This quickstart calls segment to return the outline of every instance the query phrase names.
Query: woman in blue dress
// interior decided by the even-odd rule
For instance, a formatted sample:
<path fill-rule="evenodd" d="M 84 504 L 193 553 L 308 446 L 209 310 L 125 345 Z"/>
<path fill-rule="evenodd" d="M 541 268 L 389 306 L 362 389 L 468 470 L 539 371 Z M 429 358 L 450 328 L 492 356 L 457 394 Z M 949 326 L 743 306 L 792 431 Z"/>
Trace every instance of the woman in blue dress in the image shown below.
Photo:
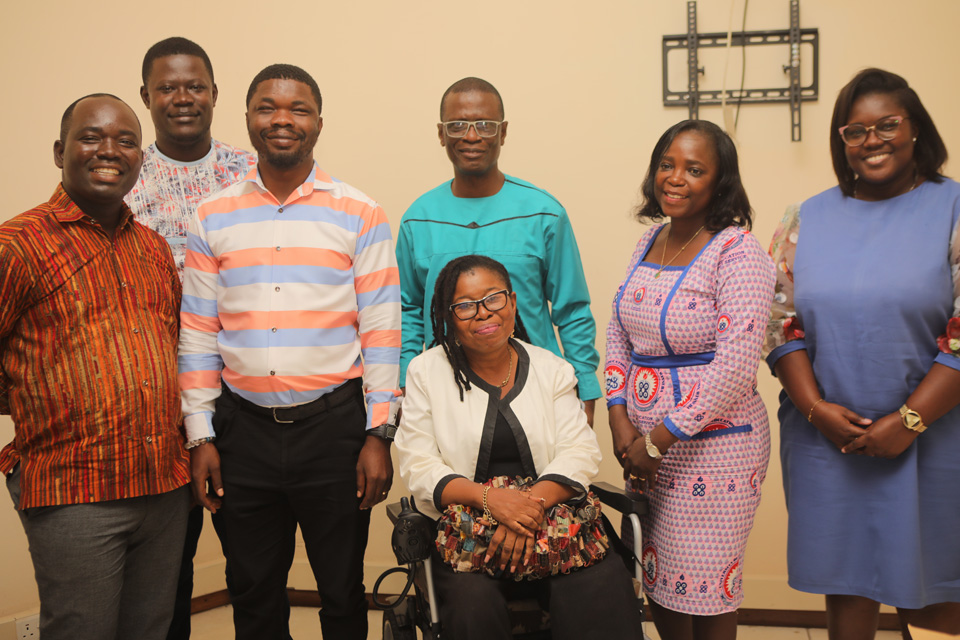
<path fill-rule="evenodd" d="M 902 77 L 874 68 L 859 73 L 839 94 L 832 117 L 831 152 L 839 185 L 788 209 L 771 247 L 778 278 L 772 317 L 767 334 L 768 363 L 783 385 L 780 411 L 783 476 L 789 514 L 788 543 L 789 584 L 797 590 L 825 594 L 831 640 L 872 639 L 876 632 L 880 602 L 897 607 L 902 622 L 960 634 L 960 497 L 957 492 L 960 455 L 960 363 L 960 185 L 939 173 L 948 153 L 928 112 Z"/>

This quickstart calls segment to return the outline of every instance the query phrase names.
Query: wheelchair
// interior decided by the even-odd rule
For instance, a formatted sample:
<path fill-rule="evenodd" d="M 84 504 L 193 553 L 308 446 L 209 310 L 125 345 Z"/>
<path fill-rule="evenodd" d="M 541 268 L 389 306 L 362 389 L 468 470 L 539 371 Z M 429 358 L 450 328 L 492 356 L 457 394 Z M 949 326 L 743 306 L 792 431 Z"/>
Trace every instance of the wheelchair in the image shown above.
<path fill-rule="evenodd" d="M 383 610 L 382 640 L 416 640 L 418 627 L 424 640 L 442 640 L 443 636 L 433 581 L 431 552 L 436 535 L 436 528 L 432 520 L 416 511 L 412 497 L 387 506 L 387 515 L 394 526 L 392 544 L 399 566 L 389 569 L 378 578 L 373 589 L 373 603 L 376 608 Z M 637 604 L 643 620 L 642 571 L 641 563 L 642 537 L 639 516 L 646 514 L 648 506 L 645 496 L 631 497 L 624 490 L 606 482 L 598 482 L 589 487 L 600 499 L 602 504 L 621 513 L 624 524 L 632 534 L 632 546 L 627 548 L 620 542 L 608 520 L 605 524 L 613 545 L 610 551 L 617 551 L 632 570 L 635 589 L 638 594 Z M 508 601 L 508 608 L 515 639 L 526 640 L 550 640 L 549 613 L 542 609 L 536 598 Z M 395 573 L 406 574 L 407 582 L 400 594 L 390 603 L 382 602 L 378 594 L 379 587 L 386 577 Z M 643 640 L 649 640 L 644 632 Z M 409 594 L 412 585 L 414 594 Z"/>

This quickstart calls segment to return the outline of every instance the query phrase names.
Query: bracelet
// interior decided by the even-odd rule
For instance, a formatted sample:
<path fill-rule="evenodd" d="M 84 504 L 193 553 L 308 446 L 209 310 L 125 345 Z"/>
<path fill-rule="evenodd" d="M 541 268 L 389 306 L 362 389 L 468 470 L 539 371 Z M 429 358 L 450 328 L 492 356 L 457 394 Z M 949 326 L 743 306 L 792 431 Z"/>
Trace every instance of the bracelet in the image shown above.
<path fill-rule="evenodd" d="M 487 499 L 488 493 L 491 488 L 490 486 L 485 486 L 483 490 L 482 500 L 483 514 L 486 519 L 493 525 L 498 525 L 498 521 L 494 518 L 489 508 Z"/>
<path fill-rule="evenodd" d="M 825 400 L 821 397 L 812 405 L 807 416 L 808 422 L 812 423 L 812 420 L 813 412 L 816 407 L 819 403 L 824 401 Z"/>
<path fill-rule="evenodd" d="M 213 437 L 205 437 L 190 441 L 185 444 L 185 449 L 189 450 L 197 447 L 204 444 L 209 443 L 214 441 L 216 439 Z"/>

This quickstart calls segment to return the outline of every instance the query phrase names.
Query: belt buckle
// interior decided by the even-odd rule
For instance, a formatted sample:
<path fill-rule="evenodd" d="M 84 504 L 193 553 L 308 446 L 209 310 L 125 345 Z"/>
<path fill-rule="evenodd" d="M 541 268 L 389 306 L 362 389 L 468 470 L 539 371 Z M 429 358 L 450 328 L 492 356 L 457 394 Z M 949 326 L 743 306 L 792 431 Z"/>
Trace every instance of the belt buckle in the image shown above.
<path fill-rule="evenodd" d="M 282 420 L 278 418 L 277 413 L 277 407 L 273 407 L 272 410 L 273 418 L 276 423 L 283 424 L 291 424 L 295 422 L 294 420 Z M 284 407 L 279 407 L 282 409 Z"/>

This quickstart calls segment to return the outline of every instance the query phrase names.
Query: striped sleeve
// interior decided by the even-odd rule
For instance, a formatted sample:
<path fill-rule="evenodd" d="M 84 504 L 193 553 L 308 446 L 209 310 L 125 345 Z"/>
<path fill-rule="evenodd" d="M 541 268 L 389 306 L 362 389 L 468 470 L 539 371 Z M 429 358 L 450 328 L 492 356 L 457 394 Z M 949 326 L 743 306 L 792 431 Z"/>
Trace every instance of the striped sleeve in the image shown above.
<path fill-rule="evenodd" d="M 187 237 L 187 251 L 185 261 L 178 364 L 184 422 L 188 441 L 215 435 L 211 424 L 215 402 L 221 391 L 221 373 L 223 366 L 217 340 L 221 327 L 217 304 L 218 262 L 208 243 L 203 223 L 206 207 L 202 204 L 192 218 Z"/>
<path fill-rule="evenodd" d="M 394 421 L 396 399 L 400 394 L 398 387 L 401 339 L 400 332 L 401 317 L 399 275 L 389 224 L 381 207 L 376 205 L 364 209 L 361 214 L 362 226 L 357 237 L 354 258 L 354 285 L 357 297 L 358 327 L 364 364 L 363 385 L 367 409 L 367 429 Z"/>

